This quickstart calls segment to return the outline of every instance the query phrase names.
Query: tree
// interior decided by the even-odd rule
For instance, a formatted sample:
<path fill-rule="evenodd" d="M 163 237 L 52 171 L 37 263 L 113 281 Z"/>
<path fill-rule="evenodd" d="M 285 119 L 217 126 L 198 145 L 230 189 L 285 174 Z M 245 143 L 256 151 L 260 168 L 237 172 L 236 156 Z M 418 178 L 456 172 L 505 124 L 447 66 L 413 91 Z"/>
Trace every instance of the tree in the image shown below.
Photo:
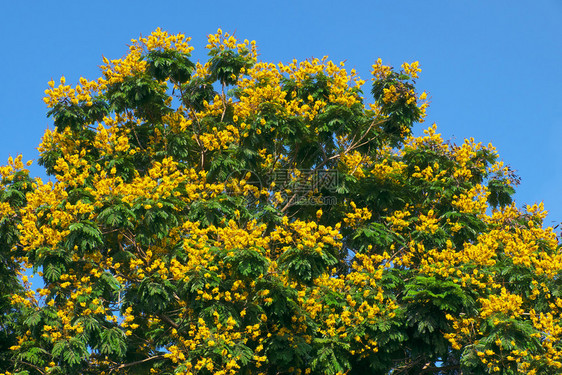
<path fill-rule="evenodd" d="M 326 58 L 279 64 L 258 61 L 256 45 L 220 31 L 209 37 L 207 62 L 193 64 L 188 37 L 158 31 L 134 41 L 124 59 L 104 60 L 101 78 L 92 81 L 82 78 L 76 87 L 50 81 L 45 100 L 55 127 L 42 137 L 39 162 L 52 180 L 32 179 L 19 156 L 0 169 L 0 291 L 0 365 L 5 374 L 510 374 L 555 374 L 562 368 L 562 299 L 560 242 L 552 228 L 543 228 L 545 213 L 541 203 L 520 211 L 510 199 L 518 179 L 498 158 L 495 148 L 468 140 L 459 146 L 443 140 L 433 125 L 421 137 L 412 137 L 411 126 L 424 120 L 428 94 L 415 91 L 419 63 L 403 64 L 399 72 L 379 61 L 373 66 L 372 104 L 364 103 L 362 79 Z M 30 273 L 45 284 L 34 290 Z"/>

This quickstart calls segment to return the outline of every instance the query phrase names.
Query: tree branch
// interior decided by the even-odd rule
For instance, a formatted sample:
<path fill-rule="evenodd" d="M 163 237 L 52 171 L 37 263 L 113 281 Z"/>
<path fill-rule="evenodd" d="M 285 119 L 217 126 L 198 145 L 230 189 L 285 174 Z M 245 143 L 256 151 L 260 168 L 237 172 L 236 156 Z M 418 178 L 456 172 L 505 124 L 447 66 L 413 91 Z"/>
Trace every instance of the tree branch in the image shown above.
<path fill-rule="evenodd" d="M 158 356 L 154 356 L 146 358 L 142 360 L 137 361 L 119 365 L 118 367 L 112 369 L 111 372 L 124 368 L 129 367 L 147 362 L 152 360 L 159 359 L 163 359 L 166 357 L 163 355 L 156 355 Z"/>
<path fill-rule="evenodd" d="M 162 314 L 158 314 L 158 317 L 163 320 L 174 328 L 178 329 L 179 327 L 180 326 L 169 317 L 166 315 Z"/>

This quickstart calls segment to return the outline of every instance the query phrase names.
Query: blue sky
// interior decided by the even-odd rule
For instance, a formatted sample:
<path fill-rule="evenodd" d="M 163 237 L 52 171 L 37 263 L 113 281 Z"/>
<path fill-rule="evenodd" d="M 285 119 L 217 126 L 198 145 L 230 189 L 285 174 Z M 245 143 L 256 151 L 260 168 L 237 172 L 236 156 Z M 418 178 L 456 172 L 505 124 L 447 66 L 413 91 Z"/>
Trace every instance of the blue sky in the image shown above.
<path fill-rule="evenodd" d="M 522 180 L 515 199 L 518 205 L 543 201 L 550 213 L 545 224 L 554 225 L 562 221 L 562 148 L 560 144 L 562 137 L 562 0 L 509 1 L 447 0 L 403 1 L 216 1 L 211 2 L 171 1 L 20 1 L 3 1 L 0 7 L 0 30 L 2 37 L 0 107 L 0 164 L 4 164 L 8 157 L 22 153 L 25 160 L 38 158 L 36 148 L 45 129 L 52 126 L 41 98 L 49 80 L 64 75 L 72 85 L 82 76 L 92 79 L 98 77 L 102 56 L 118 58 L 125 54 L 130 39 L 147 34 L 159 27 L 170 32 L 181 32 L 193 37 L 194 57 L 204 59 L 206 35 L 218 29 L 234 32 L 242 39 L 256 40 L 263 60 L 276 62 L 328 55 L 335 61 L 345 60 L 348 68 L 355 68 L 368 82 L 370 66 L 379 57 L 386 63 L 399 67 L 402 62 L 420 61 L 422 71 L 417 88 L 429 92 L 431 100 L 427 122 L 414 130 L 418 134 L 435 121 L 444 138 L 460 143 L 469 136 L 486 144 L 492 141 L 505 162 L 515 169 Z M 31 169 L 34 175 L 45 177 L 42 169 L 35 164 Z"/>

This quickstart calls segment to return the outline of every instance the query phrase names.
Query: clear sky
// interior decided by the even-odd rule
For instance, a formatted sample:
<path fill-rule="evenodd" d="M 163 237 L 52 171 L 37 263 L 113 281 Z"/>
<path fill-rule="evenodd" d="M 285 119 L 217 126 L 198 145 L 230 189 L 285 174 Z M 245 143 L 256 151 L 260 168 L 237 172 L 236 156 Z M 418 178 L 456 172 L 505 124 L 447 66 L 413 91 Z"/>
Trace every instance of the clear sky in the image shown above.
<path fill-rule="evenodd" d="M 420 61 L 422 71 L 417 88 L 429 92 L 431 100 L 427 122 L 415 128 L 416 135 L 435 121 L 444 138 L 460 143 L 469 136 L 486 144 L 492 141 L 505 162 L 517 171 L 522 180 L 515 199 L 518 205 L 543 201 L 550 212 L 546 225 L 555 225 L 562 221 L 562 146 L 562 0 L 508 1 L 461 0 L 343 1 L 318 0 L 250 1 L 143 1 L 66 1 L 2 1 L 0 8 L 0 31 L 2 46 L 0 65 L 0 164 L 5 164 L 8 157 L 22 153 L 25 160 L 38 158 L 36 148 L 45 129 L 52 126 L 42 99 L 49 80 L 64 75 L 68 83 L 75 84 L 80 76 L 92 79 L 99 77 L 102 57 L 119 58 L 125 54 L 130 39 L 149 33 L 158 27 L 173 33 L 180 32 L 193 37 L 194 59 L 204 59 L 206 36 L 221 27 L 243 39 L 256 40 L 263 60 L 276 62 L 328 55 L 334 61 L 346 60 L 346 67 L 355 68 L 368 83 L 370 66 L 379 57 L 386 63 L 398 67 L 404 62 Z M 35 164 L 31 169 L 34 175 L 45 177 L 42 169 Z M 367 95 L 371 88 L 364 86 Z"/>

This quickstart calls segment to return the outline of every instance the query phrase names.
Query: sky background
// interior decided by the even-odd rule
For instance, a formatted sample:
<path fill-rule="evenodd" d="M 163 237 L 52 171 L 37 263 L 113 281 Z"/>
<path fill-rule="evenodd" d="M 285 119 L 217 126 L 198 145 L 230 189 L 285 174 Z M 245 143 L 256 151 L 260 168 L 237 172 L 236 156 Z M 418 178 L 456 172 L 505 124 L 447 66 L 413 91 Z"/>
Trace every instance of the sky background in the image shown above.
<path fill-rule="evenodd" d="M 131 39 L 148 34 L 158 27 L 173 33 L 181 32 L 193 37 L 194 59 L 205 59 L 206 36 L 220 27 L 242 39 L 256 40 L 261 60 L 277 62 L 328 55 L 334 62 L 345 60 L 347 69 L 354 68 L 369 83 L 371 65 L 380 57 L 384 63 L 398 67 L 404 62 L 420 61 L 422 72 L 417 82 L 418 89 L 429 93 L 431 104 L 425 124 L 416 125 L 414 132 L 418 135 L 435 121 L 444 138 L 459 144 L 471 137 L 486 144 L 492 142 L 503 160 L 515 170 L 522 180 L 515 197 L 518 206 L 543 201 L 550 212 L 545 224 L 552 227 L 562 221 L 562 146 L 562 0 L 508 1 L 451 0 L 355 1 L 165 1 L 30 1 L 2 1 L 0 8 L 0 31 L 2 46 L 0 65 L 0 165 L 6 164 L 7 157 L 23 154 L 24 160 L 38 159 L 37 146 L 45 129 L 53 126 L 42 99 L 49 80 L 64 75 L 68 84 L 75 85 L 81 75 L 91 80 L 99 77 L 103 55 L 111 59 L 123 57 Z M 42 168 L 35 164 L 31 167 L 32 175 L 46 178 Z M 363 87 L 368 100 L 370 89 L 367 84 Z"/>

